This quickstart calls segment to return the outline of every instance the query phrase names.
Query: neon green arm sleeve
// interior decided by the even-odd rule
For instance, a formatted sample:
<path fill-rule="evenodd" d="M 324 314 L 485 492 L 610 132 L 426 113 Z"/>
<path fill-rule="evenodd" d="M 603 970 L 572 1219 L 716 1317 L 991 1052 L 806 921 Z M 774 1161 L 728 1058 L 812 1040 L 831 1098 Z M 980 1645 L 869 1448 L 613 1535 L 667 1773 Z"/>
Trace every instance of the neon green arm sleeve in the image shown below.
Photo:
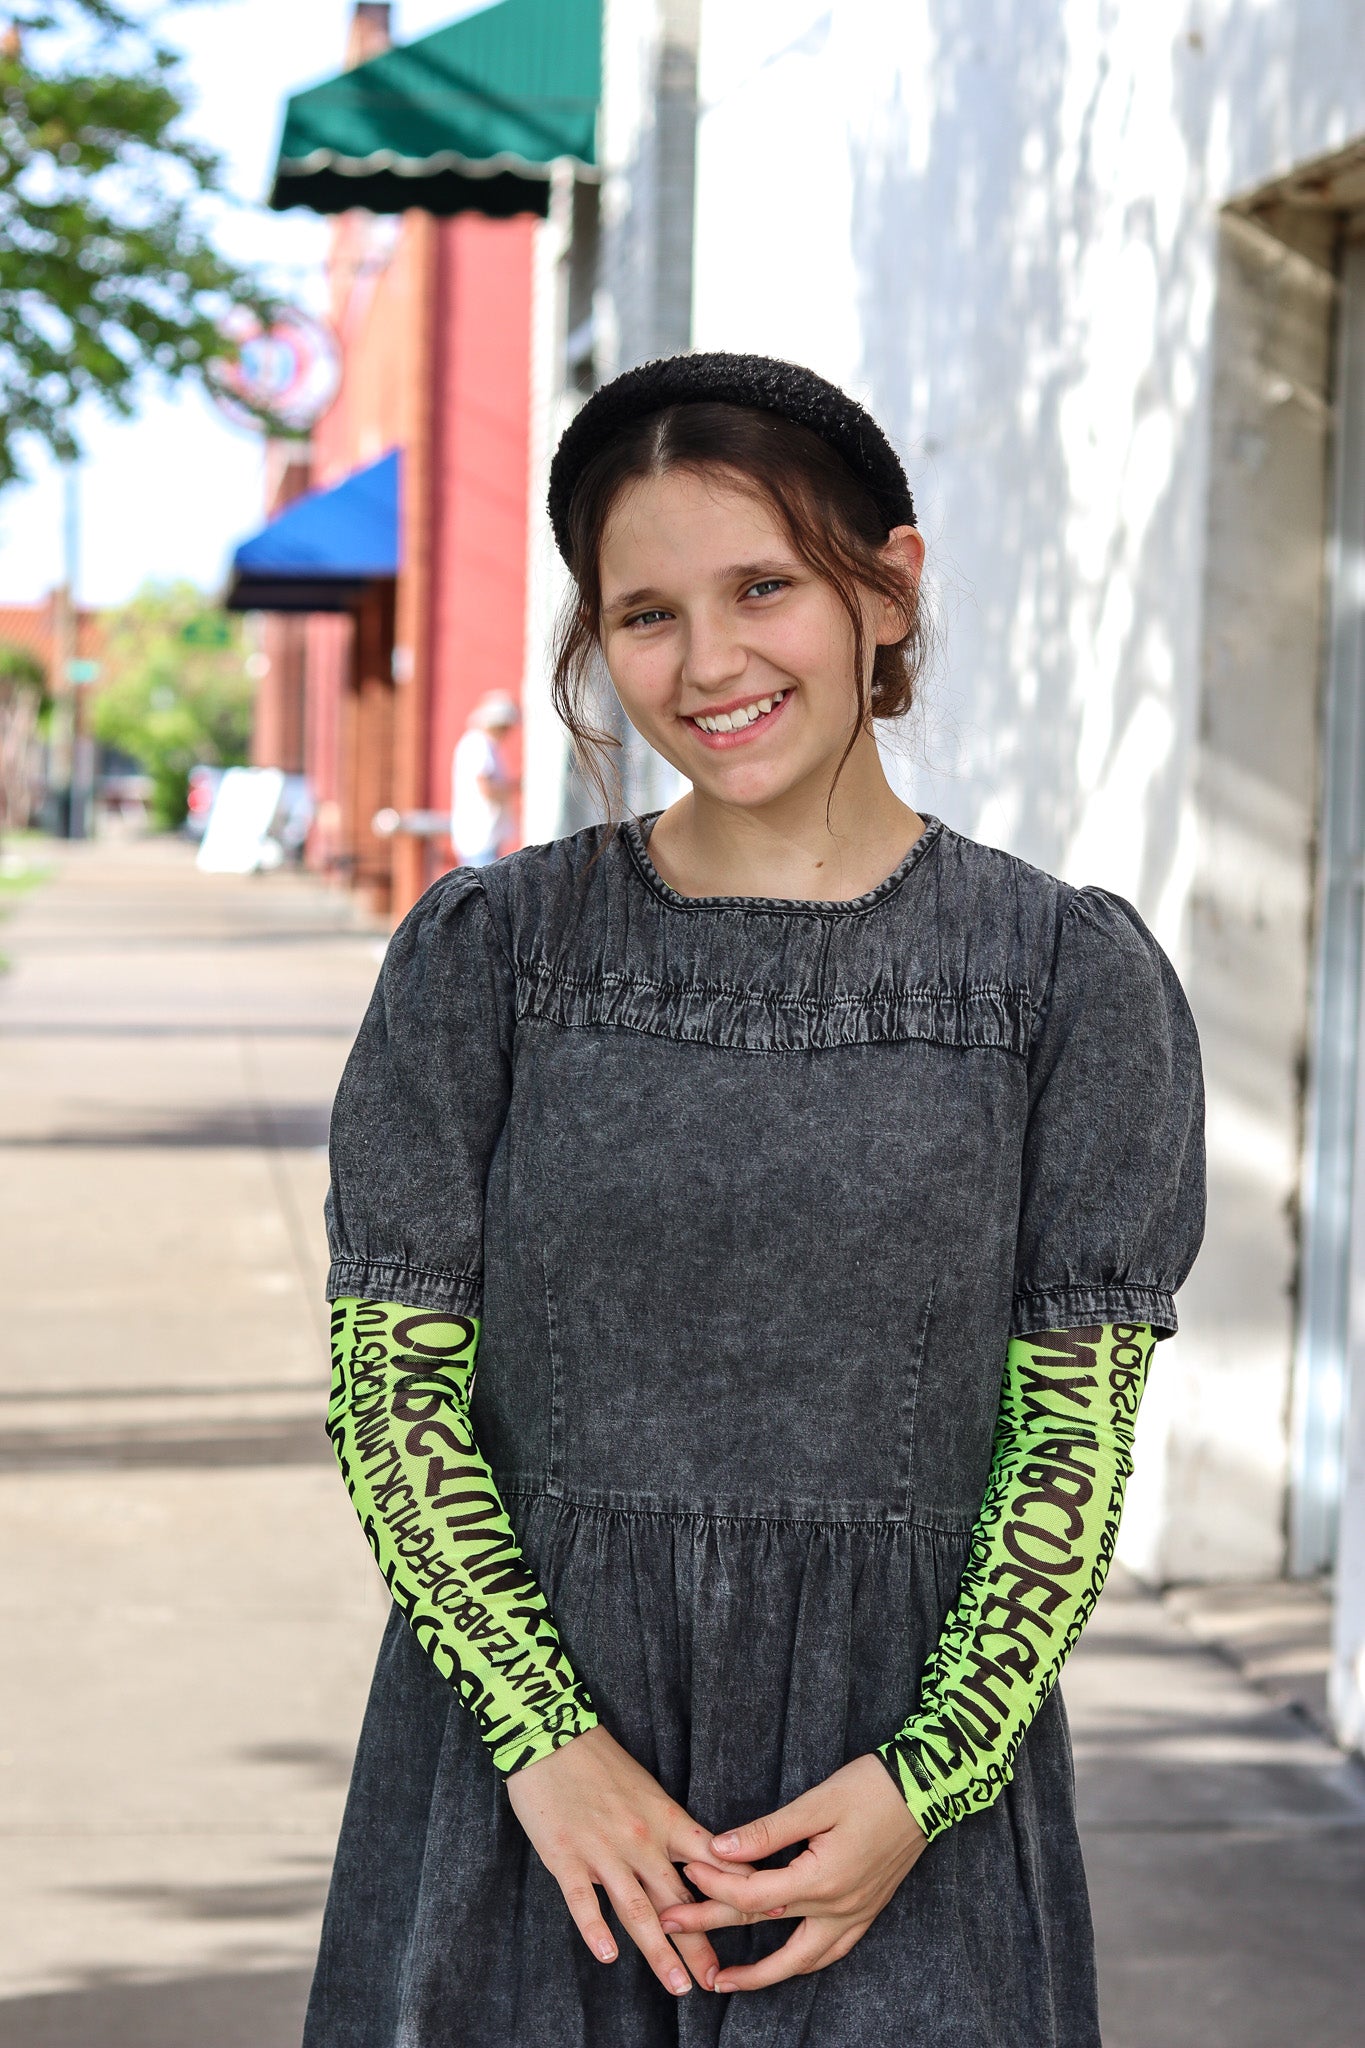
<path fill-rule="evenodd" d="M 333 1376 L 326 1428 L 362 1526 L 394 1599 L 432 1663 L 473 1713 L 496 1768 L 505 1775 L 545 1756 L 597 1723 L 589 1696 L 570 1665 L 543 1597 L 523 1557 L 492 1476 L 472 1433 L 469 1403 L 479 1331 L 477 1320 L 344 1297 L 333 1304 L 331 1335 Z"/>
<path fill-rule="evenodd" d="M 897 1734 L 875 1752 L 887 1766 L 924 1833 L 931 1840 L 956 1821 L 991 1804 L 1011 1778 L 1017 1749 L 1095 1606 L 1112 1557 L 1132 1456 L 1133 1428 L 1155 1341 L 1150 1326 L 1104 1325 L 1010 1340 L 989 1479 L 958 1594 L 924 1674 L 919 1705 Z"/>

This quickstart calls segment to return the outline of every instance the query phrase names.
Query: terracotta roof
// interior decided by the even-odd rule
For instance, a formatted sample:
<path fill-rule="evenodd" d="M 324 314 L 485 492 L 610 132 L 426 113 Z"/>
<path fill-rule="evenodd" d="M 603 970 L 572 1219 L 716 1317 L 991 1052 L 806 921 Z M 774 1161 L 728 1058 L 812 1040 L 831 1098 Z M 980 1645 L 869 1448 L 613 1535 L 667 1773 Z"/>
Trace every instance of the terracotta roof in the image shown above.
<path fill-rule="evenodd" d="M 53 632 L 55 613 L 54 599 L 50 596 L 36 605 L 0 605 L 0 643 L 25 648 L 46 666 L 53 659 Z M 77 655 L 84 658 L 98 657 L 103 645 L 103 622 L 100 612 L 83 608 L 78 615 L 77 640 Z"/>

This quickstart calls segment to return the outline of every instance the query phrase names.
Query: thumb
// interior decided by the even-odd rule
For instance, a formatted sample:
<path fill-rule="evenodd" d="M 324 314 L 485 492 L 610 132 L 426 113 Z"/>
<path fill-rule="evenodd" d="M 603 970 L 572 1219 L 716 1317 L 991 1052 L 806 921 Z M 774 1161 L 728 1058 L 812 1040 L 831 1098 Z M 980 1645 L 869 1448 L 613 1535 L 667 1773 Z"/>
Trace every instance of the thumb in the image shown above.
<path fill-rule="evenodd" d="M 730 1859 L 758 1860 L 803 1840 L 820 1831 L 827 1821 L 818 1786 L 775 1811 L 713 1837 L 711 1847 L 717 1855 Z"/>

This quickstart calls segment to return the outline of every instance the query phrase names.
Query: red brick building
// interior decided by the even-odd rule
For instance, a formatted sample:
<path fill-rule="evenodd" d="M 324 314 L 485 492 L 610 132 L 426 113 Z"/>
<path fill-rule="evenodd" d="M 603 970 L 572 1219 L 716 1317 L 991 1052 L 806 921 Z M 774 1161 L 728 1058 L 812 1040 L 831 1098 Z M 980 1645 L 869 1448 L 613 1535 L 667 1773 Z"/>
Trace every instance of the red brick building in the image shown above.
<path fill-rule="evenodd" d="M 273 204 L 303 203 L 337 215 L 328 265 L 330 317 L 342 358 L 340 391 L 307 447 L 272 444 L 269 479 L 271 526 L 239 551 L 230 603 L 266 612 L 255 760 L 309 775 L 318 807 L 308 859 L 364 891 L 374 906 L 400 915 L 453 856 L 440 830 L 377 835 L 370 821 L 383 808 L 412 816 L 449 809 L 451 753 L 477 700 L 493 689 L 520 698 L 524 663 L 532 379 L 532 276 L 536 218 L 547 211 L 551 164 L 569 154 L 591 166 L 598 72 L 598 0 L 506 0 L 415 43 L 389 50 L 387 6 L 356 7 L 345 73 L 289 103 Z M 386 574 L 377 524 L 363 570 L 347 552 L 352 503 L 369 491 L 364 517 L 383 521 L 374 493 L 397 472 L 396 522 Z"/>

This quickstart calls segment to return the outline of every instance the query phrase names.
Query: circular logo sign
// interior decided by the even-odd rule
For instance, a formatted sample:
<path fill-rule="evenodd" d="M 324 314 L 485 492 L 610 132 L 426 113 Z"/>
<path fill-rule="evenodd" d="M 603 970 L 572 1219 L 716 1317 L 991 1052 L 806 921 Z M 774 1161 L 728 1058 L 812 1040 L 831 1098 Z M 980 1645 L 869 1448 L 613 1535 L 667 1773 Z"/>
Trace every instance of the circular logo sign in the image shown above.
<path fill-rule="evenodd" d="M 267 330 L 252 313 L 240 310 L 223 322 L 224 336 L 236 345 L 236 356 L 217 360 L 209 366 L 209 383 L 220 406 L 238 425 L 290 434 L 306 434 L 335 400 L 341 377 L 341 357 L 336 338 L 326 325 L 299 311 L 289 312 Z"/>

